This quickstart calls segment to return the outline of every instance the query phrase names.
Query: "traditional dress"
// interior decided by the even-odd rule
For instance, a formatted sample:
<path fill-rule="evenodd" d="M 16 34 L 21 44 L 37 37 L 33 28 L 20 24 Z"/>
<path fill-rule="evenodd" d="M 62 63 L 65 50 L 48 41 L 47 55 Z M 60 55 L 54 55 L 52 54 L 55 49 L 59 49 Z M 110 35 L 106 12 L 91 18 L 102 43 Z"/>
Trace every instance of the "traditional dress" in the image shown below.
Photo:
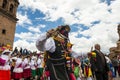
<path fill-rule="evenodd" d="M 74 68 L 73 67 L 74 74 L 77 80 L 82 80 L 83 76 L 84 76 L 82 72 L 80 59 L 79 58 L 75 58 L 73 62 Z"/>
<path fill-rule="evenodd" d="M 36 71 L 37 67 L 37 63 L 36 62 L 37 58 L 34 56 L 32 56 L 32 58 L 30 62 L 31 71 L 32 75 L 31 75 L 34 79 L 36 77 L 37 73 Z"/>
<path fill-rule="evenodd" d="M 50 80 L 70 80 L 69 75 L 71 73 L 71 69 L 68 68 L 66 64 L 67 62 L 65 54 L 67 53 L 67 39 L 66 37 L 68 37 L 68 32 L 65 30 L 67 30 L 65 26 L 63 27 L 62 25 L 60 30 L 59 30 L 60 32 L 61 33 L 56 36 L 58 37 L 49 37 L 48 39 L 46 34 L 41 35 L 37 41 L 36 44 L 37 48 L 41 51 L 46 51 L 47 54 L 46 59 L 47 57 L 46 62 L 47 69 L 50 71 Z M 65 37 L 66 39 L 64 39 Z"/>
<path fill-rule="evenodd" d="M 21 58 L 17 58 L 16 64 L 13 71 L 14 75 L 14 79 L 20 79 L 24 76 L 22 76 L 23 72 L 22 63 L 22 59 Z"/>
<path fill-rule="evenodd" d="M 10 67 L 8 59 L 9 60 L 10 59 L 10 55 L 6 55 L 5 53 L 10 53 L 8 54 L 12 53 L 8 50 L 4 50 L 6 51 L 3 51 L 2 55 L 0 57 L 0 80 L 10 80 L 11 79 L 10 74 Z"/>
<path fill-rule="evenodd" d="M 42 75 L 43 73 L 43 66 L 42 65 L 43 59 L 44 58 L 40 57 L 41 55 L 38 57 L 37 62 L 37 75 L 39 79 Z"/>
<path fill-rule="evenodd" d="M 13 71 L 16 64 L 17 57 L 13 57 L 10 59 L 11 63 L 10 66 L 11 64 L 11 79 L 14 79 L 14 75 Z"/>
<path fill-rule="evenodd" d="M 86 78 L 86 80 L 92 80 L 92 73 L 90 65 L 90 61 L 89 58 L 86 58 L 84 61 L 84 75 Z"/>
<path fill-rule="evenodd" d="M 28 58 L 25 58 L 22 64 L 23 68 L 23 78 L 27 79 L 30 78 L 31 74 L 30 62 L 29 62 Z"/>

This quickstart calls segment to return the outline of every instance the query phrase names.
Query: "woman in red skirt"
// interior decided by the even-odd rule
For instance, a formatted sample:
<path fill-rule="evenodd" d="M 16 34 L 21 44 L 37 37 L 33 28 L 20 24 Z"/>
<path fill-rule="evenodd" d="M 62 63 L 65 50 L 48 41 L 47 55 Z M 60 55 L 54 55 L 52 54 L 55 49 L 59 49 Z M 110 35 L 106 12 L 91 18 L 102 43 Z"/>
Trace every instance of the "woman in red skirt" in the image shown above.
<path fill-rule="evenodd" d="M 22 80 L 23 75 L 22 77 L 23 70 L 22 65 L 22 56 L 17 55 L 19 56 L 17 59 L 16 64 L 13 71 L 14 76 L 14 80 Z"/>
<path fill-rule="evenodd" d="M 23 62 L 23 76 L 24 80 L 30 80 L 31 74 L 30 61 L 30 57 L 28 56 L 27 55 Z"/>
<path fill-rule="evenodd" d="M 17 57 L 12 57 L 11 60 L 11 65 L 10 63 L 11 71 L 11 80 L 13 80 L 14 76 L 14 75 L 13 71 L 16 63 Z"/>
<path fill-rule="evenodd" d="M 2 55 L 0 57 L 0 80 L 10 80 L 11 79 L 10 74 L 10 67 L 9 63 L 10 55 L 11 51 L 7 50 L 6 50 L 4 51 L 3 51 Z"/>

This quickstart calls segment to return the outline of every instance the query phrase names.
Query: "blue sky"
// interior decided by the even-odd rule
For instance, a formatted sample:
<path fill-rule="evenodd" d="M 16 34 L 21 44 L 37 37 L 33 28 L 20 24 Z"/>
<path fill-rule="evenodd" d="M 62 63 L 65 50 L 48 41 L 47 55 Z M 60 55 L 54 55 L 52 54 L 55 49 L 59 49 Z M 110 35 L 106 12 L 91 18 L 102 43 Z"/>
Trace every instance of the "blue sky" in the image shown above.
<path fill-rule="evenodd" d="M 117 28 L 117 26 L 120 22 L 120 17 L 119 12 L 118 12 L 120 8 L 119 3 L 120 5 L 120 0 L 58 0 L 19 0 L 20 4 L 18 8 L 17 14 L 17 18 L 19 19 L 16 26 L 16 30 L 14 42 L 14 47 L 18 46 L 16 47 L 20 48 L 21 47 L 26 48 L 29 50 L 35 51 L 37 50 L 35 46 L 36 39 L 43 33 L 52 28 L 56 28 L 57 26 L 66 24 L 70 25 L 71 29 L 70 36 L 70 40 L 74 45 L 72 50 L 79 54 L 89 52 L 91 47 L 95 45 L 93 44 L 99 43 L 101 46 L 101 48 L 104 53 L 108 53 L 110 47 L 116 47 L 116 43 L 118 39 Z"/>

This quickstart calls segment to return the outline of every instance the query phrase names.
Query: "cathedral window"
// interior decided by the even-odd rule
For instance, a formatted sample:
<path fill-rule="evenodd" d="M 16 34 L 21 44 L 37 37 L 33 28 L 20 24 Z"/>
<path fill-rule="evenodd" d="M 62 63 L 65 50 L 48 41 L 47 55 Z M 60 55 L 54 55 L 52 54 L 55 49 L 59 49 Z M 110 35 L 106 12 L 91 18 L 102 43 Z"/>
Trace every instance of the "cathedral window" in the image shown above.
<path fill-rule="evenodd" d="M 11 3 L 9 11 L 12 13 L 13 13 L 14 5 L 13 7 L 13 3 L 12 5 Z"/>
<path fill-rule="evenodd" d="M 3 0 L 2 8 L 6 8 L 7 4 L 7 0 Z"/>
<path fill-rule="evenodd" d="M 6 30 L 4 29 L 2 29 L 2 34 L 6 34 Z"/>

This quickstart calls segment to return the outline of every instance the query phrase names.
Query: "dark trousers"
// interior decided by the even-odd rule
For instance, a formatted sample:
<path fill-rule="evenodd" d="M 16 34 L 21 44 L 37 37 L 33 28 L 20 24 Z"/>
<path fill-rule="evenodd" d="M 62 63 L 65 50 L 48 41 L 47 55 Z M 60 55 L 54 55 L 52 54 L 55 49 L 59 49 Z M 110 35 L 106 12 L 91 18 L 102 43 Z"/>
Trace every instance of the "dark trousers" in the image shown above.
<path fill-rule="evenodd" d="M 118 68 L 118 66 L 114 66 L 115 74 L 115 78 L 117 76 Z"/>
<path fill-rule="evenodd" d="M 68 72 L 66 71 L 68 71 L 66 66 L 66 62 L 65 58 L 55 59 L 49 58 L 51 59 L 48 59 L 46 64 L 47 64 L 48 69 L 50 72 L 50 80 L 69 80 Z"/>
<path fill-rule="evenodd" d="M 95 72 L 96 80 L 108 80 L 108 73 L 106 72 Z"/>

